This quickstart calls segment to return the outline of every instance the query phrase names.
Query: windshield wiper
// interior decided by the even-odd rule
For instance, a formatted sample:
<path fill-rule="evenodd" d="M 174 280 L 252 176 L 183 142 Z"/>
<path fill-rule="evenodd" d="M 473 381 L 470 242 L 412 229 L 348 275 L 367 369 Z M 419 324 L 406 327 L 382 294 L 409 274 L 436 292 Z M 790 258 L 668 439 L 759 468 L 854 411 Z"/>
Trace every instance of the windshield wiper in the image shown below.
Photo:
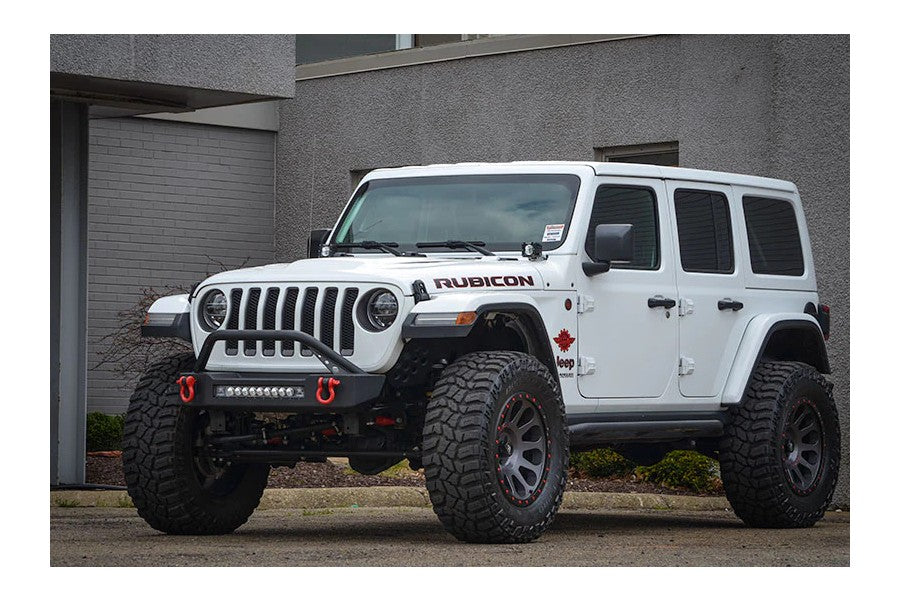
<path fill-rule="evenodd" d="M 330 247 L 338 249 L 345 248 L 349 249 L 353 248 L 372 249 L 376 249 L 398 256 L 409 256 L 409 254 L 396 250 L 400 245 L 396 242 L 384 242 L 366 240 L 358 242 L 352 242 L 336 243 L 330 244 Z"/>
<path fill-rule="evenodd" d="M 484 241 L 472 241 L 449 240 L 442 242 L 419 242 L 415 244 L 419 248 L 440 248 L 444 247 L 452 249 L 464 249 L 477 252 L 487 256 L 495 256 L 493 253 L 482 247 L 486 245 Z"/>

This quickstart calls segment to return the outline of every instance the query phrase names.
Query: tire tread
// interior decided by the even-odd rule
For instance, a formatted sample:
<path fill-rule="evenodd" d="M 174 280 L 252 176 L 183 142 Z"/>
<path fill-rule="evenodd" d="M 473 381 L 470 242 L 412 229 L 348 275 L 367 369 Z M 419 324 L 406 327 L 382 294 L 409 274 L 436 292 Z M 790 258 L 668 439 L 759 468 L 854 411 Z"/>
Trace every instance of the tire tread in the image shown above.
<path fill-rule="evenodd" d="M 556 402 L 564 425 L 565 415 L 563 402 L 555 379 L 544 365 L 528 354 L 510 351 L 473 352 L 460 358 L 446 368 L 434 389 L 428 406 L 423 433 L 423 463 L 426 475 L 426 485 L 435 513 L 449 531 L 463 541 L 487 543 L 520 543 L 534 540 L 549 527 L 562 501 L 568 462 L 568 439 L 560 440 L 564 455 L 562 472 L 555 474 L 558 480 L 551 508 L 540 522 L 528 526 L 516 524 L 497 507 L 502 500 L 487 482 L 485 474 L 493 469 L 487 460 L 493 405 L 490 399 L 513 374 L 524 370 L 542 379 L 555 392 L 552 401 Z"/>
<path fill-rule="evenodd" d="M 819 484 L 831 487 L 819 503 L 810 509 L 800 509 L 793 500 L 794 495 L 784 480 L 777 452 L 779 419 L 794 389 L 805 378 L 822 387 L 827 399 L 818 409 L 831 413 L 822 415 L 823 420 L 832 419 L 836 424 L 838 417 L 836 407 L 831 393 L 832 385 L 814 368 L 804 363 L 787 361 L 761 362 L 753 372 L 744 401 L 730 410 L 730 419 L 720 445 L 720 466 L 726 495 L 737 516 L 752 527 L 782 528 L 809 527 L 822 518 L 832 500 L 840 457 L 840 439 L 833 440 L 834 447 L 831 452 L 825 452 L 824 460 L 830 461 L 829 480 Z"/>
<path fill-rule="evenodd" d="M 250 493 L 241 494 L 229 506 L 230 510 L 208 510 L 204 502 L 198 501 L 187 480 L 192 474 L 185 471 L 177 455 L 181 414 L 184 410 L 175 381 L 177 373 L 194 369 L 194 357 L 191 352 L 172 356 L 151 366 L 141 378 L 131 398 L 125 420 L 122 457 L 124 474 L 129 494 L 140 516 L 155 529 L 172 534 L 204 535 L 230 533 L 247 521 L 261 499 L 268 473 L 268 466 L 253 465 L 245 476 L 261 478 L 262 484 L 248 485 Z"/>

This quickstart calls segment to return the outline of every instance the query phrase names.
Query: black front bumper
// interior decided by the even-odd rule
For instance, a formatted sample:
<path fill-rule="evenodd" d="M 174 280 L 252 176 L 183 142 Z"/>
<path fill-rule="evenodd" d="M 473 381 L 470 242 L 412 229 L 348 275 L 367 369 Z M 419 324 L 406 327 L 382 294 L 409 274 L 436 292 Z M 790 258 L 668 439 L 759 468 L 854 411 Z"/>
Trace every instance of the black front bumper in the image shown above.
<path fill-rule="evenodd" d="M 262 412 L 310 412 L 321 413 L 354 412 L 380 397 L 385 381 L 385 375 L 367 373 L 329 347 L 310 335 L 295 331 L 263 330 L 221 330 L 211 333 L 205 340 L 194 371 L 181 373 L 177 379 L 182 400 L 188 406 L 206 409 L 220 409 Z M 311 350 L 323 365 L 324 373 L 276 373 L 207 371 L 205 368 L 214 345 L 226 341 L 298 341 Z M 293 388 L 294 397 L 258 393 L 273 388 Z M 229 388 L 238 393 L 226 394 Z"/>
<path fill-rule="evenodd" d="M 384 384 L 384 376 L 368 374 L 346 374 L 335 376 L 324 374 L 246 373 L 208 372 L 182 373 L 183 377 L 195 377 L 193 399 L 185 404 L 196 408 L 238 410 L 261 412 L 293 412 L 328 413 L 351 412 L 358 410 L 379 397 Z M 303 391 L 300 397 L 287 397 L 257 395 L 255 390 L 263 390 L 273 387 L 290 388 Z M 240 388 L 237 395 L 222 395 L 220 391 Z M 340 383 L 329 390 L 328 379 L 336 379 Z M 253 395 L 244 395 L 243 388 L 254 389 Z M 331 402 L 321 402 L 316 394 L 322 398 Z"/>

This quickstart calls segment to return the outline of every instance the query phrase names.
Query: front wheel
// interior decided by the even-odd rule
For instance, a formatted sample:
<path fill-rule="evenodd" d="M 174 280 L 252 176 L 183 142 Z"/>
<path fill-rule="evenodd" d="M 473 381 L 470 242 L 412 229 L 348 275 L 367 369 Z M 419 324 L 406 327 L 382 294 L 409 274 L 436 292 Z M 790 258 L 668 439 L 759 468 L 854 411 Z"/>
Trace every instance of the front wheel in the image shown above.
<path fill-rule="evenodd" d="M 733 408 L 720 448 L 720 464 L 726 495 L 736 514 L 747 524 L 754 527 L 781 528 L 808 527 L 821 519 L 832 498 L 836 486 L 840 456 L 840 429 L 831 386 L 814 368 L 804 363 L 771 361 L 759 364 L 752 375 L 747 394 L 742 404 Z"/>
<path fill-rule="evenodd" d="M 566 481 L 569 453 L 564 408 L 558 384 L 547 368 L 532 356 L 517 352 L 475 352 L 464 356 L 445 369 L 435 388 L 427 409 L 423 441 L 423 462 L 427 487 L 434 510 L 447 530 L 462 541 L 489 543 L 518 543 L 533 541 L 549 527 L 560 506 Z"/>
<path fill-rule="evenodd" d="M 268 478 L 269 465 L 232 465 L 218 461 L 207 454 L 205 440 L 211 415 L 183 405 L 175 381 L 179 373 L 194 369 L 194 355 L 187 353 L 174 356 L 154 365 L 144 374 L 131 398 L 125 421 L 123 445 L 123 468 L 129 493 L 138 512 L 153 528 L 171 534 L 205 535 L 230 533 L 246 521 L 259 503 Z"/>

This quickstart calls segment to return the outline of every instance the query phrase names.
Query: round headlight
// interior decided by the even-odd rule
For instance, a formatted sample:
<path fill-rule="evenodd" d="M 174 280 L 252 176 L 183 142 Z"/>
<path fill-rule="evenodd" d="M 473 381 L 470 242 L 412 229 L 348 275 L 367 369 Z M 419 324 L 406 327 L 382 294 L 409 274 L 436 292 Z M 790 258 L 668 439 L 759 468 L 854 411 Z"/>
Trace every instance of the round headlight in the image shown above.
<path fill-rule="evenodd" d="M 206 328 L 213 330 L 218 329 L 223 325 L 227 311 L 228 303 L 225 294 L 219 290 L 212 290 L 205 295 L 200 307 L 201 317 Z"/>
<path fill-rule="evenodd" d="M 384 290 L 382 291 L 377 291 L 370 296 L 367 307 L 367 316 L 369 321 L 374 328 L 378 330 L 383 330 L 389 327 L 397 318 L 399 307 L 398 301 L 395 295 L 389 291 Z"/>

